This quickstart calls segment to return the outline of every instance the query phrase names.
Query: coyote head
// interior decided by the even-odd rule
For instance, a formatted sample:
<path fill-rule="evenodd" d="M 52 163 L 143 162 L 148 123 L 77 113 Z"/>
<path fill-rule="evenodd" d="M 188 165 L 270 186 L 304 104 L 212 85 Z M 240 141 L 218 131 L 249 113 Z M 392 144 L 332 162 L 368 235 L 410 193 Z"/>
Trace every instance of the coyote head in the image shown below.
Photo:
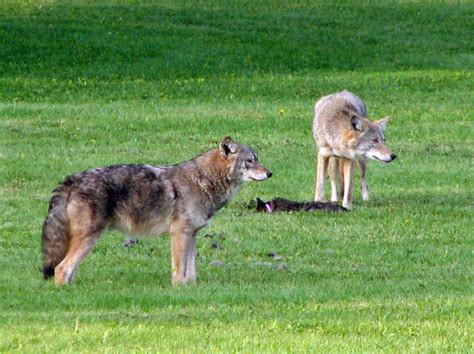
<path fill-rule="evenodd" d="M 219 151 L 223 159 L 227 161 L 230 166 L 229 176 L 236 179 L 244 181 L 262 181 L 272 176 L 272 173 L 266 168 L 259 163 L 258 158 L 253 149 L 247 146 L 235 142 L 229 137 L 225 137 L 219 145 Z"/>
<path fill-rule="evenodd" d="M 354 147 L 357 155 L 362 156 L 385 163 L 388 163 L 394 160 L 396 156 L 388 147 L 385 143 L 385 139 L 384 132 L 390 117 L 386 117 L 376 121 L 372 122 L 365 118 L 364 118 L 355 115 L 351 117 L 351 122 L 353 129 L 359 133 L 359 137 Z"/>

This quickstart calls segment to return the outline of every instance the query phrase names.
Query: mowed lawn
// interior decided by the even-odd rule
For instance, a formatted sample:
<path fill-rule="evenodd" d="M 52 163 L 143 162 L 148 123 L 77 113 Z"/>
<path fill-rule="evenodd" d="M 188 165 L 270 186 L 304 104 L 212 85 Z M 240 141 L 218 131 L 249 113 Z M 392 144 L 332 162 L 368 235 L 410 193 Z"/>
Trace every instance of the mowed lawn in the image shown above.
<path fill-rule="evenodd" d="M 474 5 L 470 2 L 291 2 L 216 1 L 180 2 L 9 1 L 0 6 L 0 352 L 473 352 L 473 196 Z M 40 237 L 51 191 L 66 175 L 92 167 L 121 163 L 173 164 L 213 147 L 226 135 L 253 147 L 274 175 L 268 182 L 246 184 L 230 205 L 220 211 L 198 238 L 198 284 L 172 288 L 168 237 L 146 240 L 130 250 L 121 246 L 122 235 L 108 231 L 80 267 L 74 284 L 59 288 L 41 278 Z M 357 180 L 354 209 L 346 214 L 304 213 L 260 215 L 247 208 L 255 197 L 312 200 L 314 188 L 316 152 L 311 131 L 313 105 L 319 96 L 347 88 L 365 99 L 371 119 L 392 115 L 386 141 L 399 158 L 389 165 L 369 162 L 370 202 L 362 203 Z M 275 252 L 281 260 L 267 256 Z"/>

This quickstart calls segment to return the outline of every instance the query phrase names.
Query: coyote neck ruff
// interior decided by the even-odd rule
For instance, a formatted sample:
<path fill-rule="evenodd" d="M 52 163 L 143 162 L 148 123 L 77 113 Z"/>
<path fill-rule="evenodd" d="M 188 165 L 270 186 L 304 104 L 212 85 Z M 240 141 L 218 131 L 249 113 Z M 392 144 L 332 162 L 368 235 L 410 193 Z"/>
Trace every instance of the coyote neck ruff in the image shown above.
<path fill-rule="evenodd" d="M 180 170 L 183 172 L 182 178 L 188 178 L 190 182 L 189 188 L 195 186 L 195 192 L 201 194 L 201 201 L 203 205 L 203 211 L 210 217 L 216 212 L 227 204 L 231 200 L 235 193 L 239 191 L 240 187 L 244 180 L 241 175 L 232 170 L 233 165 L 226 162 L 222 163 L 222 158 L 218 149 L 213 149 L 191 160 L 169 168 L 171 174 L 175 168 L 179 171 L 175 171 L 179 176 Z M 201 169 L 197 167 L 202 165 L 210 167 L 207 169 Z"/>
<path fill-rule="evenodd" d="M 117 229 L 129 235 L 156 236 L 166 232 L 171 233 L 172 271 L 172 283 L 177 284 L 195 281 L 196 275 L 195 264 L 195 237 L 197 233 L 219 209 L 226 205 L 244 181 L 251 180 L 263 181 L 271 176 L 271 172 L 260 164 L 254 151 L 248 147 L 234 142 L 229 138 L 225 138 L 218 147 L 202 154 L 187 162 L 167 167 L 143 165 L 119 165 L 93 169 L 69 176 L 54 192 L 50 202 L 48 214 L 43 226 L 42 249 L 45 279 L 54 275 L 57 284 L 68 283 L 73 280 L 77 267 L 106 229 L 111 228 Z"/>

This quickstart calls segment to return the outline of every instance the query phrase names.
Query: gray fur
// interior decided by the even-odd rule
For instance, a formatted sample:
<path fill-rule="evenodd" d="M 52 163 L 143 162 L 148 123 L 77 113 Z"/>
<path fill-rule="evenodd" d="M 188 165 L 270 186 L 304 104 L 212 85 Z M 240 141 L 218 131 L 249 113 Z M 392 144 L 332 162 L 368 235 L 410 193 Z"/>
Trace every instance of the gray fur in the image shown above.
<path fill-rule="evenodd" d="M 93 169 L 69 176 L 53 193 L 48 214 L 43 227 L 42 248 L 45 277 L 55 275 L 57 284 L 71 282 L 76 268 L 105 229 L 117 229 L 128 235 L 156 236 L 169 231 L 172 235 L 173 271 L 173 284 L 195 280 L 195 238 L 197 231 L 204 227 L 216 212 L 227 204 L 245 180 L 263 180 L 271 176 L 270 172 L 260 164 L 254 151 L 249 147 L 235 143 L 229 137 L 220 142 L 219 147 L 204 153 L 191 160 L 175 165 L 167 167 L 144 165 L 118 165 Z"/>

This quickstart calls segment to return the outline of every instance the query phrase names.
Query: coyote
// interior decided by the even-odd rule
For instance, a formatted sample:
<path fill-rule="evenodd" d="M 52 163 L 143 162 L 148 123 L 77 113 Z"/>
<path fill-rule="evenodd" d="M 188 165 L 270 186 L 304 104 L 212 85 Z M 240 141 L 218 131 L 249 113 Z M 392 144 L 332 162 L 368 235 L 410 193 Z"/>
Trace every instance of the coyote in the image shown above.
<path fill-rule="evenodd" d="M 372 122 L 367 119 L 367 110 L 365 105 L 359 97 L 347 90 L 320 98 L 314 107 L 313 134 L 318 149 L 315 194 L 315 201 L 324 201 L 324 181 L 326 173 L 330 175 L 331 185 L 331 202 L 337 202 L 339 198 L 337 190 L 337 181 L 338 169 L 341 179 L 342 205 L 348 209 L 352 204 L 352 186 L 354 171 L 354 165 L 358 164 L 361 174 L 362 200 L 369 200 L 369 195 L 366 174 L 367 158 L 386 163 L 393 161 L 396 157 L 386 145 L 384 132 L 390 117 L 386 117 L 376 121 Z"/>
<path fill-rule="evenodd" d="M 91 169 L 68 177 L 54 190 L 49 205 L 49 211 L 43 226 L 42 241 L 43 271 L 45 279 L 54 276 L 57 285 L 72 282 L 79 263 L 83 260 L 104 231 L 109 228 L 117 229 L 129 235 L 156 236 L 166 232 L 171 233 L 172 281 L 174 285 L 195 281 L 196 234 L 202 228 L 206 226 L 214 214 L 228 203 L 244 181 L 262 181 L 272 176 L 271 172 L 260 164 L 253 149 L 237 143 L 227 136 L 220 143 L 218 147 L 205 152 L 189 161 L 167 167 L 144 165 L 120 165 Z"/>

